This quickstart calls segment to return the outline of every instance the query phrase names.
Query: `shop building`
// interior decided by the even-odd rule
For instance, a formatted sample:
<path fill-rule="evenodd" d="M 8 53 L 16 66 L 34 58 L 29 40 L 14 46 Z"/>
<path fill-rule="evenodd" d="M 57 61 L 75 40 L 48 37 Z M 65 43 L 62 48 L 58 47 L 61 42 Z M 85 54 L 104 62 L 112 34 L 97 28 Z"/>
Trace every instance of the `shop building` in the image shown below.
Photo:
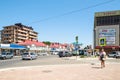
<path fill-rule="evenodd" d="M 94 18 L 94 47 L 95 49 L 106 48 L 104 49 L 108 52 L 115 50 L 120 50 L 120 10 L 115 10 L 117 11 L 112 11 L 100 12 L 96 12 Z"/>

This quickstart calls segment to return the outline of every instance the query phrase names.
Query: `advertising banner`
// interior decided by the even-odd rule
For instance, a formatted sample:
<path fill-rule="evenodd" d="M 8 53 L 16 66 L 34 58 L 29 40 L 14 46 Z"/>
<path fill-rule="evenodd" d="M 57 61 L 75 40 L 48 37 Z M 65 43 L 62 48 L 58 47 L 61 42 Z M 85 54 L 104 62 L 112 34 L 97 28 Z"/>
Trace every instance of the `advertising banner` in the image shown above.
<path fill-rule="evenodd" d="M 115 44 L 115 42 L 116 30 L 114 29 L 99 29 L 99 40 L 101 38 L 105 38 L 106 40 L 106 45 L 111 45 Z"/>

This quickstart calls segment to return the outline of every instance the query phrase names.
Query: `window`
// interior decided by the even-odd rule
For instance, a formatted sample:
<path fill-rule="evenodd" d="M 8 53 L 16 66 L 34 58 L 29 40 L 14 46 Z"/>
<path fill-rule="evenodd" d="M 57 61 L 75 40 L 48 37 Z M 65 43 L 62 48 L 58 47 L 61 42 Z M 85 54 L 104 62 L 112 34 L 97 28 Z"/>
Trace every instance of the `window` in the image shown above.
<path fill-rule="evenodd" d="M 108 16 L 100 17 L 96 17 L 96 23 L 97 21 L 96 25 L 98 26 L 105 25 L 112 25 L 119 24 L 120 22 L 120 15 L 116 16 Z"/>

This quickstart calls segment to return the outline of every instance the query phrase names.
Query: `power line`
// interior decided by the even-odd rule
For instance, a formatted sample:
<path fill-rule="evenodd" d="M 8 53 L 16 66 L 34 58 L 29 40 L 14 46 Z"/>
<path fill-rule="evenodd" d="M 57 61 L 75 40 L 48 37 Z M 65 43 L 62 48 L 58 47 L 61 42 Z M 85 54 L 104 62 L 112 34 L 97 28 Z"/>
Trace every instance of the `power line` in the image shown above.
<path fill-rule="evenodd" d="M 60 17 L 71 14 L 79 12 L 85 10 L 99 6 L 110 3 L 116 0 L 110 0 L 108 1 L 107 1 L 93 5 L 88 7 L 77 10 L 72 11 L 70 12 L 66 12 L 66 13 L 55 16 L 50 17 L 42 19 L 38 21 L 35 21 L 28 24 L 31 24 L 45 21 L 56 18 Z"/>

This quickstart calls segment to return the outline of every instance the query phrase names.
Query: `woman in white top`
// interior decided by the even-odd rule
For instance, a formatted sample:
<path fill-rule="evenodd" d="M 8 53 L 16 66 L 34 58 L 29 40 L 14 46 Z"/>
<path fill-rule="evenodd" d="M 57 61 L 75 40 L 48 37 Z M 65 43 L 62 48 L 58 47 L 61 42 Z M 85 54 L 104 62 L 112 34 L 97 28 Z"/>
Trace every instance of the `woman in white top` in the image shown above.
<path fill-rule="evenodd" d="M 101 68 L 105 67 L 106 54 L 107 53 L 103 50 L 105 49 L 101 49 L 99 59 L 101 62 Z"/>

